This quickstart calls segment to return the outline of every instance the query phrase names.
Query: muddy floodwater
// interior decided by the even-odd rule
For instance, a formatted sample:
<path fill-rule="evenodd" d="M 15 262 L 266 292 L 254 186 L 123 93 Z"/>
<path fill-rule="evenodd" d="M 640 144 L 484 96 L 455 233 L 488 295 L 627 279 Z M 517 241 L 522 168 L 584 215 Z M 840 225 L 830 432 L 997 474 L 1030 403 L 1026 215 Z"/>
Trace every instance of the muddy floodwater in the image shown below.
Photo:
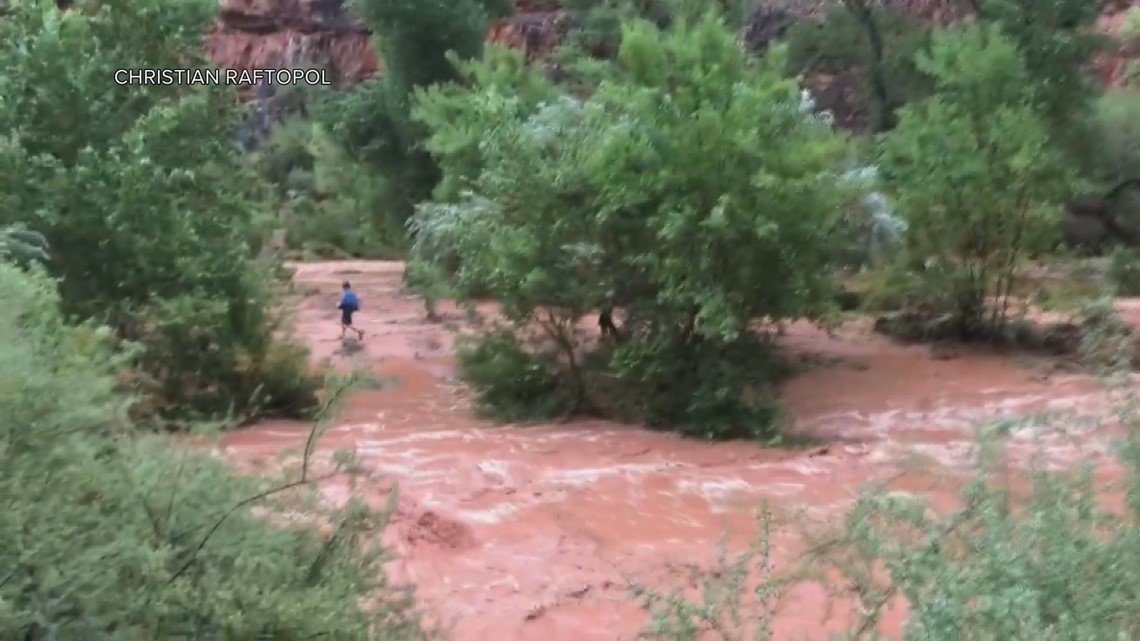
<path fill-rule="evenodd" d="M 366 369 L 385 382 L 378 390 L 354 392 L 321 442 L 322 451 L 354 448 L 360 461 L 379 478 L 398 483 L 400 495 L 397 517 L 384 536 L 401 557 L 389 569 L 394 580 L 413 582 L 424 608 L 450 627 L 457 641 L 609 641 L 634 638 L 646 619 L 628 593 L 630 580 L 665 589 L 688 584 L 687 564 L 712 562 L 723 534 L 730 548 L 741 549 L 756 533 L 754 510 L 764 500 L 775 513 L 834 522 L 848 509 L 861 486 L 883 480 L 896 490 L 924 493 L 943 503 L 954 495 L 954 480 L 969 472 L 978 428 L 1006 419 L 1049 412 L 1073 413 L 1073 420 L 1009 423 L 1011 460 L 1018 465 L 1102 462 L 1097 477 L 1107 481 L 1119 474 L 1109 457 L 1111 430 L 1095 427 L 1089 418 L 1108 413 L 1104 390 L 1089 378 L 1028 359 L 967 352 L 940 355 L 927 348 L 894 345 L 855 325 L 830 336 L 809 327 L 792 326 L 783 343 L 818 363 L 786 384 L 784 398 L 797 430 L 818 440 L 813 446 L 794 450 L 768 449 L 748 443 L 709 444 L 602 421 L 577 421 L 544 426 L 495 427 L 473 416 L 468 392 L 457 382 L 448 329 L 425 321 L 421 302 L 399 295 L 402 263 L 332 262 L 296 265 L 297 333 L 319 358 Z M 842 607 L 828 611 L 823 588 L 808 583 L 793 589 L 774 622 L 776 639 L 826 639 L 850 623 Z M 223 445 L 236 462 L 249 463 L 297 446 L 309 427 L 290 423 L 266 423 L 228 434 Z M 342 356 L 336 305 L 341 281 L 348 279 L 363 299 L 358 325 L 367 332 L 361 353 Z M 773 565 L 788 564 L 798 544 L 791 530 L 773 536 Z M 882 625 L 887 637 L 897 637 L 902 613 L 896 610 Z M 322 489 L 331 500 L 343 500 L 347 488 L 330 481 Z M 377 481 L 374 500 L 381 505 L 390 486 Z M 1040 429 L 1045 422 L 1068 426 L 1060 431 Z"/>

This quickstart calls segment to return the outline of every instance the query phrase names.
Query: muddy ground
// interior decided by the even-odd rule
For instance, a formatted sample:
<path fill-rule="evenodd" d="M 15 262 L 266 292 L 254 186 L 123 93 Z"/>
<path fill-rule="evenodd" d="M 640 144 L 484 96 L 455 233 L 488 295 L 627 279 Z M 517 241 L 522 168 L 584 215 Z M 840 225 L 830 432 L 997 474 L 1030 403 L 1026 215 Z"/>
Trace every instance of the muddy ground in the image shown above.
<path fill-rule="evenodd" d="M 602 421 L 577 421 L 545 426 L 496 427 L 473 417 L 469 395 L 456 378 L 448 329 L 425 321 L 422 302 L 399 294 L 402 263 L 332 262 L 296 265 L 297 332 L 318 359 L 330 358 L 341 368 L 360 367 L 386 381 L 381 389 L 355 392 L 321 443 L 323 451 L 353 447 L 360 461 L 377 475 L 373 499 L 381 506 L 392 480 L 400 485 L 399 509 L 385 538 L 401 556 L 390 568 L 395 580 L 413 582 L 426 609 L 450 626 L 456 641 L 608 641 L 633 638 L 646 620 L 626 589 L 631 580 L 662 588 L 686 586 L 692 579 L 685 566 L 712 562 L 721 536 L 727 533 L 730 547 L 740 549 L 755 535 L 755 508 L 765 500 L 778 516 L 804 523 L 835 523 L 865 483 L 886 479 L 895 490 L 925 493 L 944 505 L 973 462 L 976 430 L 1005 419 L 1048 412 L 1072 413 L 1072 417 L 1010 424 L 1010 460 L 1017 465 L 1098 462 L 1098 478 L 1108 483 L 1121 475 L 1109 455 L 1113 430 L 1094 420 L 1109 413 L 1104 389 L 1089 377 L 1044 361 L 972 352 L 936 353 L 925 347 L 899 346 L 871 334 L 864 323 L 853 323 L 832 337 L 809 327 L 791 327 L 784 346 L 819 363 L 788 382 L 783 393 L 796 430 L 817 440 L 813 446 L 795 450 L 767 449 L 748 443 L 708 444 Z M 805 583 L 788 594 L 776 619 L 776 639 L 822 639 L 849 626 L 852 617 L 841 608 L 828 611 L 823 587 Z M 250 462 L 298 445 L 309 426 L 275 421 L 228 434 L 223 447 L 236 461 Z M 350 279 L 364 302 L 358 323 L 368 334 L 360 353 L 342 356 L 336 305 L 341 280 Z M 777 571 L 794 557 L 798 540 L 793 528 L 775 534 L 773 558 Z M 897 639 L 902 611 L 897 609 L 880 630 Z M 331 500 L 343 500 L 346 488 L 331 481 L 322 489 Z M 1140 317 L 1140 304 L 1120 302 L 1124 315 Z"/>

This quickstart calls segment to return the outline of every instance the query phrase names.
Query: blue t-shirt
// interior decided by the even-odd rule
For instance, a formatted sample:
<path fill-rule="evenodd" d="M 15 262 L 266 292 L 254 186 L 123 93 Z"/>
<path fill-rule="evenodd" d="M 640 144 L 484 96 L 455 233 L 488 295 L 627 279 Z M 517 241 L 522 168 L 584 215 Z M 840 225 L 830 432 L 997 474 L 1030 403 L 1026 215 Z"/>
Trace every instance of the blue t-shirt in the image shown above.
<path fill-rule="evenodd" d="M 359 310 L 360 305 L 359 300 L 356 294 L 350 290 L 346 290 L 343 295 L 339 305 L 339 309 L 350 312 Z"/>

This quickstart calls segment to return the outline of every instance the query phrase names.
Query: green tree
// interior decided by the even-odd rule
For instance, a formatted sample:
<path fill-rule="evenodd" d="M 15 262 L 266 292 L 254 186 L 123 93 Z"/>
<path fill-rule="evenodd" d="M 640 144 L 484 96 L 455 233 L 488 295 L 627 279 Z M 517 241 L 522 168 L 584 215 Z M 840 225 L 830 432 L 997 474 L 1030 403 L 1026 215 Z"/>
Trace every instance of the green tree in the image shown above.
<path fill-rule="evenodd" d="M 800 87 L 782 74 L 784 55 L 780 48 L 759 60 L 742 51 L 733 32 L 710 13 L 700 20 L 679 20 L 666 32 L 643 20 L 627 25 L 609 76 L 586 100 L 565 95 L 533 104 L 492 82 L 467 87 L 462 120 L 435 119 L 433 142 L 444 166 L 477 173 L 455 179 L 466 190 L 459 202 L 439 202 L 421 207 L 414 221 L 419 245 L 446 251 L 424 251 L 426 261 L 459 258 L 452 285 L 461 300 L 472 301 L 485 293 L 500 301 L 517 343 L 537 334 L 552 350 L 522 378 L 488 377 L 502 384 L 535 379 L 535 371 L 564 381 L 565 403 L 548 405 L 566 410 L 588 407 L 619 414 L 615 390 L 623 385 L 634 415 L 653 424 L 687 424 L 692 431 L 711 436 L 763 432 L 771 410 L 744 400 L 743 389 L 758 382 L 734 356 L 754 352 L 754 319 L 818 318 L 827 311 L 830 294 L 831 229 L 847 196 L 836 171 L 847 147 L 826 123 L 800 112 Z M 615 304 L 629 312 L 621 344 L 585 355 L 577 328 L 584 315 Z M 465 132 L 484 131 L 475 162 Z M 592 388 L 588 371 L 593 366 L 607 372 L 606 383 Z M 522 399 L 549 387 L 534 382 L 514 398 Z M 445 100 L 443 93 L 428 93 L 422 101 Z M 502 333 L 491 333 L 488 340 L 504 341 Z M 462 162 L 449 163 L 450 154 L 462 155 Z M 482 391 L 491 396 L 493 380 Z"/>
<path fill-rule="evenodd" d="M 1032 104 L 1070 159 L 1079 165 L 1086 178 L 1093 174 L 1100 151 L 1093 147 L 1096 138 L 1091 119 L 1091 107 L 1098 93 L 1094 78 L 1086 71 L 1094 53 L 1107 41 L 1094 29 L 1101 12 L 1098 3 L 1085 0 L 967 0 L 984 22 L 998 25 L 1007 38 L 1020 52 L 1026 72 L 1034 86 Z"/>
<path fill-rule="evenodd" d="M 1010 294 L 1022 253 L 1055 229 L 1057 203 L 1064 195 L 1070 178 L 1059 153 L 1050 140 L 1048 127 L 1036 108 L 1035 86 L 1014 45 L 993 25 L 971 25 L 935 33 L 929 52 L 918 56 L 918 67 L 934 80 L 936 95 L 901 109 L 899 126 L 884 139 L 878 156 L 882 173 L 908 223 L 903 260 L 910 269 L 917 268 L 918 299 L 926 308 L 955 314 L 962 332 L 975 331 L 987 321 L 1005 322 L 1005 306 L 997 304 L 986 319 L 986 298 Z"/>
<path fill-rule="evenodd" d="M 304 351 L 273 341 L 277 319 L 273 316 L 268 266 L 255 262 L 261 234 L 257 210 L 265 203 L 263 185 L 246 169 L 232 141 L 239 113 L 235 95 L 224 88 L 117 84 L 114 74 L 118 68 L 177 68 L 199 59 L 200 35 L 217 9 L 207 1 L 170 4 L 162 1 L 80 3 L 64 13 L 49 3 L 21 0 L 0 23 L 0 38 L 7 44 L 0 53 L 0 128 L 8 133 L 0 141 L 0 224 L 23 224 L 42 233 L 54 251 L 49 269 L 60 278 L 65 312 L 100 319 L 117 328 L 121 336 L 148 346 L 140 361 L 146 385 L 160 414 L 247 415 L 265 411 L 300 415 L 314 407 L 316 382 L 305 373 Z"/>
<path fill-rule="evenodd" d="M 508 0 L 459 0 L 427 3 L 410 0 L 356 0 L 351 6 L 372 29 L 378 51 L 384 63 L 382 75 L 364 82 L 341 94 L 331 96 L 316 106 L 317 117 L 346 149 L 369 170 L 379 173 L 387 188 L 387 203 L 381 224 L 390 236 L 402 238 L 405 222 L 418 202 L 429 198 L 440 176 L 432 157 L 422 146 L 426 132 L 411 117 L 414 89 L 457 80 L 459 75 L 448 54 L 462 60 L 479 58 L 490 19 L 508 15 L 513 7 Z"/>

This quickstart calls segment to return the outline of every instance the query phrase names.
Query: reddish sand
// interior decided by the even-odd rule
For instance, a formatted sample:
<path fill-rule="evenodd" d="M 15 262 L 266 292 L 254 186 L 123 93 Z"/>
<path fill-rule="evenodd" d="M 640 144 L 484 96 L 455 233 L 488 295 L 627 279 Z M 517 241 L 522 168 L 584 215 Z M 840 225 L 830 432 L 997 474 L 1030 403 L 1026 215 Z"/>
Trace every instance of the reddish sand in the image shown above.
<path fill-rule="evenodd" d="M 826 361 L 787 383 L 785 401 L 798 431 L 821 438 L 821 445 L 792 452 L 743 443 L 709 444 L 601 421 L 577 421 L 545 426 L 495 427 L 472 416 L 468 394 L 455 378 L 448 329 L 425 321 L 421 302 L 399 295 L 401 263 L 343 262 L 299 264 L 294 287 L 304 298 L 298 308 L 297 331 L 318 358 L 332 358 L 341 367 L 357 366 L 390 380 L 383 390 L 356 392 L 320 444 L 324 452 L 350 447 L 375 475 L 399 483 L 399 511 L 385 538 L 402 556 L 390 568 L 395 580 L 412 580 L 426 609 L 450 627 L 457 641 L 608 641 L 634 638 L 646 619 L 627 592 L 630 580 L 665 589 L 688 585 L 687 565 L 710 563 L 723 533 L 737 550 L 755 535 L 754 509 L 765 499 L 778 515 L 836 521 L 866 482 L 888 479 L 895 490 L 926 493 L 944 505 L 954 492 L 944 481 L 970 471 L 976 429 L 1001 419 L 1052 411 L 1092 416 L 1103 412 L 1105 392 L 1086 377 L 1050 371 L 1046 364 L 984 354 L 933 355 L 927 348 L 896 346 L 855 327 L 831 337 L 809 327 L 793 327 L 784 341 L 789 351 L 826 356 Z M 1063 433 L 1044 429 L 1040 420 L 1013 426 L 1009 458 L 1021 466 L 1034 460 L 1055 466 L 1108 458 L 1108 431 L 1074 418 Z M 775 624 L 777 639 L 822 639 L 850 625 L 845 611 L 827 612 L 823 588 L 803 584 L 786 597 Z M 224 446 L 235 459 L 249 462 L 297 445 L 308 427 L 296 424 L 268 423 L 227 435 Z M 336 304 L 340 281 L 350 279 L 364 301 L 358 324 L 369 333 L 359 354 L 340 357 Z M 773 537 L 776 572 L 793 557 L 797 538 L 786 530 Z M 902 612 L 895 612 L 880 628 L 890 638 L 897 638 Z M 346 489 L 331 482 L 323 488 L 330 500 L 343 500 Z M 1118 471 L 1106 463 L 1100 475 L 1111 479 Z M 382 484 L 374 498 L 381 503 L 389 486 Z"/>

